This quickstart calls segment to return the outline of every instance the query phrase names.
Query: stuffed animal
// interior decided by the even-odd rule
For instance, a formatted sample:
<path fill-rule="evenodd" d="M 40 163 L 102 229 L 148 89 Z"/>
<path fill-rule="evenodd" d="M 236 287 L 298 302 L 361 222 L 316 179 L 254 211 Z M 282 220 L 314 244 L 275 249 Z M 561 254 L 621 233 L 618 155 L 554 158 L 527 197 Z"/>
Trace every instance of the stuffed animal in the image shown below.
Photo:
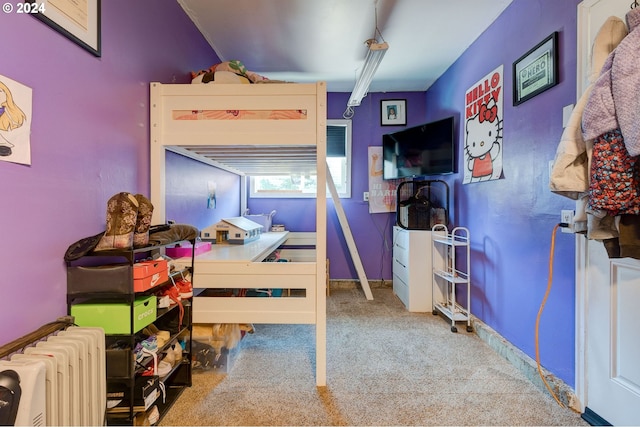
<path fill-rule="evenodd" d="M 207 69 L 196 72 L 191 72 L 192 84 L 216 82 L 221 83 L 256 83 L 268 81 L 267 78 L 256 73 L 249 71 L 241 61 L 237 60 L 231 60 L 213 65 Z"/>

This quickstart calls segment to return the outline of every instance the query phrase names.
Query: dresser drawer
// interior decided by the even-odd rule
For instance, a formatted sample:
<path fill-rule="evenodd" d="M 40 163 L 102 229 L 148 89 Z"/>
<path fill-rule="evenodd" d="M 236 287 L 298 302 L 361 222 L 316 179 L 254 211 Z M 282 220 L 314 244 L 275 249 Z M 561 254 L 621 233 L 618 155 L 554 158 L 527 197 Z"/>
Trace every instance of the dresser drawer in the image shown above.
<path fill-rule="evenodd" d="M 394 276 L 398 276 L 401 279 L 406 283 L 410 282 L 409 281 L 409 270 L 408 266 L 404 264 L 399 260 L 396 258 L 394 258 L 393 263 L 393 267 L 392 271 Z"/>
<path fill-rule="evenodd" d="M 409 232 L 402 230 L 396 228 L 396 231 L 394 235 L 394 246 L 397 246 L 404 249 L 408 249 L 409 247 Z"/>
<path fill-rule="evenodd" d="M 393 279 L 393 290 L 394 292 L 408 309 L 409 303 L 409 288 L 407 284 L 394 274 Z"/>
<path fill-rule="evenodd" d="M 410 255 L 408 250 L 404 248 L 394 245 L 393 250 L 393 256 L 394 260 L 396 260 L 401 264 L 406 267 L 410 266 L 409 265 Z"/>

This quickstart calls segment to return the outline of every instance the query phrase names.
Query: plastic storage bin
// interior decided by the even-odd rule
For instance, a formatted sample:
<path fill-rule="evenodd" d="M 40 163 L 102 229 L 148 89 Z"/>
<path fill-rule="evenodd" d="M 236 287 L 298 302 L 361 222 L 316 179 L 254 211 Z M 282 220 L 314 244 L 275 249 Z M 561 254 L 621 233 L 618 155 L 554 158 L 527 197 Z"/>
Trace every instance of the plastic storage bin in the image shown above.
<path fill-rule="evenodd" d="M 271 232 L 272 220 L 276 213 L 276 210 L 271 211 L 271 213 L 267 214 L 256 214 L 250 215 L 247 208 L 243 216 L 248 219 L 261 225 L 264 227 L 262 232 Z"/>
<path fill-rule="evenodd" d="M 172 258 L 191 257 L 192 255 L 192 245 L 189 243 L 181 243 L 173 247 L 166 247 L 166 255 Z M 195 247 L 194 255 L 198 255 L 206 252 L 211 251 L 211 242 L 196 242 Z"/>

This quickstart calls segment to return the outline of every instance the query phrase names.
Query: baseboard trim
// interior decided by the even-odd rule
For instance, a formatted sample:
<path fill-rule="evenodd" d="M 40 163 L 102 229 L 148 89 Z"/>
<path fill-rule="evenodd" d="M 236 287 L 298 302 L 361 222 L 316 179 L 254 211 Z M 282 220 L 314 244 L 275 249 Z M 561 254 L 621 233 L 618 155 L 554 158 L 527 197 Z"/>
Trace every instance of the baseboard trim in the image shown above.
<path fill-rule="evenodd" d="M 332 279 L 328 282 L 331 289 L 356 289 L 361 288 L 360 280 L 348 279 Z M 392 280 L 368 280 L 370 288 L 392 288 Z"/>
<path fill-rule="evenodd" d="M 544 392 L 550 394 L 547 389 L 538 372 L 537 364 L 534 360 L 511 343 L 491 328 L 476 318 L 472 319 L 474 329 L 478 337 L 517 368 L 535 385 Z M 579 413 L 582 413 L 580 402 L 574 390 L 563 381 L 545 369 L 541 368 L 547 382 L 560 401 L 566 406 Z"/>

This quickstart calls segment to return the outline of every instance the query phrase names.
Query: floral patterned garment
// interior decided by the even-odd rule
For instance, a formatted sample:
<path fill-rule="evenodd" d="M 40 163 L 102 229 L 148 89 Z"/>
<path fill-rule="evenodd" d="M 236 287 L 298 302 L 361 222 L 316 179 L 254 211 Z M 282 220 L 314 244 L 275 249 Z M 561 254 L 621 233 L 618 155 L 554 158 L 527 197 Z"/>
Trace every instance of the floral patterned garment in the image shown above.
<path fill-rule="evenodd" d="M 592 161 L 590 173 L 589 198 L 589 208 L 594 209 L 605 210 L 612 216 L 623 214 L 640 214 L 640 165 L 637 161 L 638 157 L 631 157 L 626 149 L 623 137 L 619 128 L 599 136 L 594 143 Z"/>

